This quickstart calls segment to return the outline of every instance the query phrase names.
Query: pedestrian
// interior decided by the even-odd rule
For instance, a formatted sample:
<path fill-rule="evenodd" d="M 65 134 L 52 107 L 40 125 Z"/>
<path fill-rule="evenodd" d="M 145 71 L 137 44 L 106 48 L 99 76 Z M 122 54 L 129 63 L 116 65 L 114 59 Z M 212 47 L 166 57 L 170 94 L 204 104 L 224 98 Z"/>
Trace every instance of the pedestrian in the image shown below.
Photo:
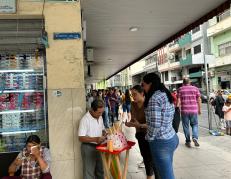
<path fill-rule="evenodd" d="M 177 105 L 177 91 L 174 87 L 171 94 L 173 98 L 173 102 L 175 107 L 175 110 L 173 122 L 173 127 L 176 133 L 178 133 L 180 122 L 180 110 L 178 106 Z"/>
<path fill-rule="evenodd" d="M 192 128 L 192 139 L 196 147 L 199 147 L 198 138 L 198 113 L 200 116 L 201 112 L 201 101 L 199 89 L 197 87 L 193 86 L 190 84 L 190 80 L 188 78 L 184 78 L 186 79 L 183 79 L 183 86 L 179 88 L 178 93 L 178 102 L 177 106 L 179 107 L 180 105 L 181 109 L 181 115 L 183 128 L 186 140 L 186 141 L 185 145 L 190 148 L 191 146 L 191 140 L 190 136 L 189 123 Z"/>
<path fill-rule="evenodd" d="M 148 140 L 154 164 L 154 167 L 156 163 L 157 170 L 161 178 L 162 179 L 174 179 L 173 162 L 173 158 L 174 152 L 179 144 L 179 140 L 172 126 L 172 123 L 174 115 L 174 106 L 172 97 L 170 91 L 161 82 L 160 78 L 157 74 L 153 73 L 149 73 L 143 77 L 143 83 L 142 81 L 143 88 L 145 92 L 145 100 L 144 104 L 145 110 L 145 115 L 147 123 L 147 129 L 146 140 Z"/>
<path fill-rule="evenodd" d="M 103 91 L 102 90 L 98 90 L 97 93 L 97 99 L 103 100 Z"/>
<path fill-rule="evenodd" d="M 102 115 L 105 128 L 109 128 L 110 127 L 109 120 L 109 110 L 110 106 L 108 105 L 110 105 L 109 101 L 108 92 L 107 90 L 103 90 L 102 95 L 102 96 L 105 106 L 104 105 L 104 110 L 103 115 Z"/>
<path fill-rule="evenodd" d="M 224 105 L 225 101 L 224 97 L 223 99 L 223 93 L 222 95 L 223 91 L 222 90 L 218 90 L 217 95 L 214 101 L 215 113 L 219 118 L 219 126 L 221 129 L 225 129 L 224 113 L 222 109 Z"/>
<path fill-rule="evenodd" d="M 125 93 L 122 97 L 122 107 L 123 109 L 122 120 L 127 119 L 129 121 L 131 118 L 131 100 L 132 102 L 131 97 L 130 91 L 128 88 L 125 92 Z M 127 114 L 127 116 L 125 119 L 125 114 Z"/>
<path fill-rule="evenodd" d="M 87 105 L 87 109 L 88 111 L 91 107 L 91 103 L 97 98 L 97 92 L 98 91 L 94 90 L 90 93 L 90 97 L 88 98 Z"/>
<path fill-rule="evenodd" d="M 227 135 L 231 135 L 231 98 L 227 98 L 225 105 L 223 107 L 224 117 L 226 124 L 226 133 Z"/>
<path fill-rule="evenodd" d="M 136 85 L 131 89 L 133 100 L 134 100 L 131 104 L 131 118 L 130 122 L 126 122 L 125 125 L 128 127 L 134 127 L 136 128 L 136 132 L 135 136 L 138 141 L 140 151 L 143 158 L 147 179 L 152 179 L 152 178 L 155 173 L 155 179 L 160 179 L 156 167 L 153 166 L 152 156 L 150 151 L 149 144 L 147 140 L 145 140 L 145 136 L 147 132 L 147 127 L 144 110 L 144 92 L 141 86 L 140 85 Z"/>
<path fill-rule="evenodd" d="M 9 177 L 4 177 L 1 179 L 29 179 L 33 178 L 40 179 L 52 179 L 50 172 L 51 159 L 51 155 L 49 149 L 41 145 L 41 143 L 40 138 L 36 135 L 32 135 L 27 138 L 26 145 L 26 147 L 20 152 L 16 158 L 12 163 L 9 168 Z M 21 176 L 14 176 L 15 172 L 19 170 L 21 170 L 20 175 Z"/>
<path fill-rule="evenodd" d="M 83 179 L 104 179 L 104 174 L 101 156 L 99 151 L 96 150 L 96 146 L 101 143 L 105 140 L 104 131 L 104 126 L 102 116 L 104 109 L 104 102 L 101 100 L 97 99 L 92 102 L 90 111 L 87 112 L 83 117 L 80 122 L 78 134 L 79 138 L 79 141 L 82 142 L 81 147 L 81 153 L 83 165 Z"/>
<path fill-rule="evenodd" d="M 117 96 L 115 95 L 114 90 L 115 89 L 111 88 L 108 95 L 110 106 L 109 113 L 110 123 L 113 124 L 115 120 L 116 116 L 116 105 L 118 102 Z"/>
<path fill-rule="evenodd" d="M 114 92 L 115 97 L 116 96 L 115 111 L 115 115 L 117 122 L 119 119 L 119 110 L 121 99 L 120 93 L 118 89 L 115 89 Z"/>

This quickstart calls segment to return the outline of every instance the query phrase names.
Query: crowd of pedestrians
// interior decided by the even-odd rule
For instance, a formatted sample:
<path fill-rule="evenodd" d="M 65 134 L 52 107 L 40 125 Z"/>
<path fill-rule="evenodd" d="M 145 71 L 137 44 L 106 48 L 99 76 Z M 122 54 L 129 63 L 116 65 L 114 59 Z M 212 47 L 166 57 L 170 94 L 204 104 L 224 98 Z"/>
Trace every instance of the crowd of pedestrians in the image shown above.
<path fill-rule="evenodd" d="M 123 92 L 114 88 L 99 90 L 93 90 L 88 97 L 87 101 L 89 112 L 81 119 L 79 130 L 79 138 L 82 143 L 82 155 L 84 166 L 84 174 L 88 179 L 95 178 L 96 174 L 100 176 L 96 178 L 103 178 L 103 176 L 96 172 L 101 165 L 99 154 L 95 151 L 95 146 L 101 143 L 105 138 L 101 131 L 112 126 L 114 122 L 121 120 L 126 127 L 132 127 L 136 128 L 136 132 L 135 136 L 137 140 L 144 163 L 147 179 L 152 179 L 154 175 L 156 179 L 174 179 L 173 162 L 174 153 L 178 146 L 179 142 L 177 134 L 181 120 L 185 137 L 185 146 L 191 148 L 191 141 L 193 141 L 195 147 L 199 147 L 198 121 L 198 117 L 201 113 L 201 101 L 200 92 L 198 88 L 190 84 L 189 79 L 184 78 L 182 87 L 178 89 L 174 89 L 170 92 L 161 81 L 160 77 L 154 73 L 149 73 L 143 77 L 142 83 L 131 88 Z M 226 120 L 226 133 L 231 135 L 231 99 L 224 100 L 219 92 L 214 102 L 215 110 L 219 117 Z M 192 137 L 190 134 L 190 125 L 192 129 Z M 90 155 L 91 159 L 87 159 Z M 99 122 L 92 122 L 96 120 Z M 93 131 L 98 131 L 97 133 Z"/>
<path fill-rule="evenodd" d="M 213 107 L 214 105 L 215 114 L 218 116 L 219 120 L 218 127 L 223 130 L 226 130 L 226 134 L 229 135 L 231 135 L 231 96 L 229 96 L 225 99 L 223 96 L 223 92 L 222 90 L 218 90 L 216 95 L 215 99 L 211 99 L 210 102 Z"/>

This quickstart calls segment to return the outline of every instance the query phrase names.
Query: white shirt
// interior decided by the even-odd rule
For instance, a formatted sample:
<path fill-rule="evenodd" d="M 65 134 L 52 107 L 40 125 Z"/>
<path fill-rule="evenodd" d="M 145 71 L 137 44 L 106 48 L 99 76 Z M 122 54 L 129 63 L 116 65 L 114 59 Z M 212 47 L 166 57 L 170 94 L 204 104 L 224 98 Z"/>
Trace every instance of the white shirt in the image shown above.
<path fill-rule="evenodd" d="M 78 134 L 80 136 L 96 137 L 100 137 L 102 136 L 102 132 L 105 128 L 103 123 L 103 119 L 101 115 L 98 120 L 94 118 L 93 118 L 89 111 L 83 116 L 83 117 L 80 122 Z"/>

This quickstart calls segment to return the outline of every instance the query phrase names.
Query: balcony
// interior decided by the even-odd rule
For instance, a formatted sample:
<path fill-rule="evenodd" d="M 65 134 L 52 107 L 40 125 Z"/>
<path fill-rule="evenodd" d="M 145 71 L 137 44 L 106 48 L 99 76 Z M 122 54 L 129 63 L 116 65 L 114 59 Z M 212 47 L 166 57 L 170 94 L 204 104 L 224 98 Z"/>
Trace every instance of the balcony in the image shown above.
<path fill-rule="evenodd" d="M 178 41 L 179 45 L 181 48 L 191 43 L 192 41 L 192 37 L 190 33 L 185 34 L 182 38 L 181 37 Z"/>
<path fill-rule="evenodd" d="M 181 59 L 180 61 L 180 65 L 183 66 L 188 66 L 193 64 L 192 61 L 192 54 L 188 54 L 185 59 Z"/>
<path fill-rule="evenodd" d="M 231 17 L 229 17 L 225 19 L 215 25 L 214 25 L 209 28 L 208 28 L 207 32 L 207 36 L 210 37 L 215 36 L 228 30 L 231 29 Z"/>
<path fill-rule="evenodd" d="M 177 51 L 181 49 L 181 48 L 178 42 L 174 43 L 173 43 L 169 45 L 169 52 L 172 53 Z"/>
<path fill-rule="evenodd" d="M 193 42 L 203 37 L 203 35 L 202 30 L 201 30 L 197 32 L 192 34 L 192 40 Z"/>
<path fill-rule="evenodd" d="M 228 56 L 219 57 L 214 60 L 213 63 L 207 63 L 209 64 L 209 68 L 213 68 L 222 66 L 231 65 L 231 55 L 226 55 Z"/>
<path fill-rule="evenodd" d="M 203 76 L 203 72 L 201 71 L 193 73 L 191 73 L 189 74 L 189 78 L 199 78 Z"/>

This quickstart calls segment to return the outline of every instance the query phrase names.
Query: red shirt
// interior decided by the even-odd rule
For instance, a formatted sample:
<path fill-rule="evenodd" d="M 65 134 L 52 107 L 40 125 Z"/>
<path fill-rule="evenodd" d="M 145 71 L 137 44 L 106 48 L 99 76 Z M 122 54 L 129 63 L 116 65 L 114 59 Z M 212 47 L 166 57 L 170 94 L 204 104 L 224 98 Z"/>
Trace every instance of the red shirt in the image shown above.
<path fill-rule="evenodd" d="M 177 92 L 172 92 L 171 94 L 173 98 L 173 102 L 175 107 L 177 107 Z"/>

